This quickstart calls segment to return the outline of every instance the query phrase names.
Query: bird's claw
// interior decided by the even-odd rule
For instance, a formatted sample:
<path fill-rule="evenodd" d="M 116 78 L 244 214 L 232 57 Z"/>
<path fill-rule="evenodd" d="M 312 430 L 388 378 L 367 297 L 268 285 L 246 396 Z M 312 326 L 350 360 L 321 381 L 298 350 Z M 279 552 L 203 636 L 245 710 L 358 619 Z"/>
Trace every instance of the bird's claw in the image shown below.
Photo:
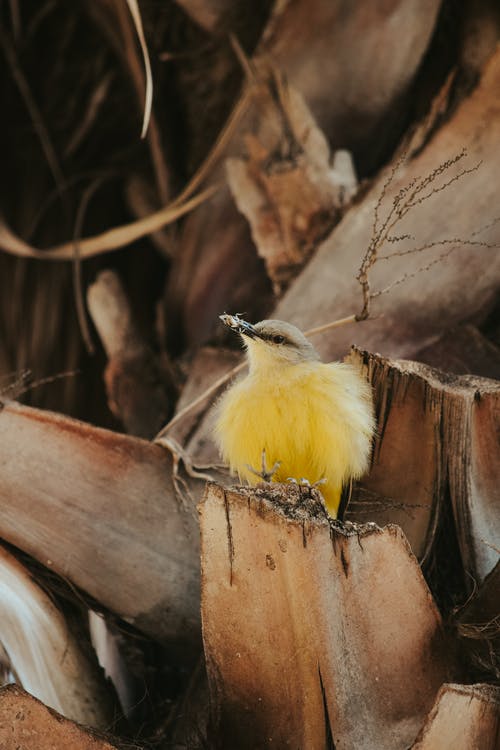
<path fill-rule="evenodd" d="M 312 489 L 323 485 L 328 481 L 324 477 L 311 484 L 311 483 L 308 479 L 303 477 L 298 480 L 293 477 L 287 477 L 288 482 Z"/>
<path fill-rule="evenodd" d="M 262 467 L 260 472 L 248 464 L 246 464 L 247 468 L 254 474 L 260 478 L 265 482 L 270 482 L 275 473 L 276 473 L 281 465 L 281 461 L 276 461 L 270 469 L 267 469 L 266 458 L 265 448 L 262 452 Z"/>

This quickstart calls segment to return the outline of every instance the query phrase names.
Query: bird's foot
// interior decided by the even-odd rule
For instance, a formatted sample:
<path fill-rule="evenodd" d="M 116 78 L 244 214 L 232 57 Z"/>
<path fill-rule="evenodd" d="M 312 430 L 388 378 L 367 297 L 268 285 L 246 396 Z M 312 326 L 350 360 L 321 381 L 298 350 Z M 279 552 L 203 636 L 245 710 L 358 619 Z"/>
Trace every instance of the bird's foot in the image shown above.
<path fill-rule="evenodd" d="M 308 479 L 303 477 L 297 480 L 296 478 L 292 477 L 287 477 L 287 481 L 291 483 L 296 484 L 309 489 L 314 489 L 323 485 L 327 482 L 327 478 L 322 478 L 313 483 L 311 483 Z"/>
<path fill-rule="evenodd" d="M 262 452 L 262 458 L 261 471 L 259 471 L 247 464 L 247 468 L 254 474 L 265 482 L 271 482 L 273 477 L 278 470 L 281 465 L 281 461 L 276 461 L 270 469 L 267 469 L 266 457 L 266 453 L 265 448 Z"/>

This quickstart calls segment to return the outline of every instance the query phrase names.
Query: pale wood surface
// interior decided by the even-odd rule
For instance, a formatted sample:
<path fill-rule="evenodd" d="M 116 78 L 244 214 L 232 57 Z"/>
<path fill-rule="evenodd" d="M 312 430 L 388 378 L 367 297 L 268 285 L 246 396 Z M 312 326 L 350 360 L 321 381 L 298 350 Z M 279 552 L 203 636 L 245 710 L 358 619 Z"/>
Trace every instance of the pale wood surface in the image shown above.
<path fill-rule="evenodd" d="M 355 491 L 351 508 L 353 520 L 399 523 L 404 530 L 416 555 L 421 559 L 429 554 L 434 532 L 442 514 L 444 503 L 451 501 L 463 564 L 480 584 L 497 563 L 500 544 L 500 505 L 498 501 L 500 482 L 500 465 L 497 459 L 500 446 L 500 382 L 475 376 L 446 374 L 421 363 L 401 360 L 389 360 L 382 357 L 353 350 L 348 359 L 362 368 L 374 388 L 378 425 L 372 467 L 368 476 L 362 482 L 363 487 L 388 499 L 385 507 L 376 501 L 365 506 L 356 503 L 370 499 Z M 398 503 L 409 506 L 398 508 Z"/>
<path fill-rule="evenodd" d="M 172 458 L 165 449 L 145 441 L 105 430 L 49 412 L 41 411 L 10 402 L 0 412 L 0 450 L 2 469 L 0 473 L 0 536 L 24 550 L 86 591 L 105 606 L 160 640 L 190 641 L 197 636 L 199 625 L 199 580 L 198 531 L 194 508 L 185 508 L 172 490 Z"/>
<path fill-rule="evenodd" d="M 297 747 L 323 750 L 330 730 L 337 750 L 398 750 L 412 743 L 442 684 L 456 671 L 443 633 L 441 620 L 418 565 L 400 529 L 364 526 L 346 531 L 330 525 L 321 508 L 293 509 L 301 489 L 277 486 L 260 491 L 227 490 L 210 484 L 201 505 L 203 633 L 211 696 L 224 748 Z"/>
<path fill-rule="evenodd" d="M 441 689 L 423 728 L 411 750 L 473 750 L 497 750 L 500 733 L 500 688 L 485 684 L 473 685 L 465 685 L 445 684 Z"/>
<path fill-rule="evenodd" d="M 15 685 L 0 689 L 0 746 L 5 750 L 114 750 L 120 746 L 99 737 L 85 728 L 66 719 Z"/>
<path fill-rule="evenodd" d="M 6 652 L 13 672 L 23 687 L 46 704 L 71 719 L 103 730 L 112 723 L 114 707 L 109 685 L 99 667 L 94 653 L 72 631 L 62 612 L 57 608 L 50 597 L 33 579 L 29 571 L 4 548 L 0 546 L 0 641 Z"/>

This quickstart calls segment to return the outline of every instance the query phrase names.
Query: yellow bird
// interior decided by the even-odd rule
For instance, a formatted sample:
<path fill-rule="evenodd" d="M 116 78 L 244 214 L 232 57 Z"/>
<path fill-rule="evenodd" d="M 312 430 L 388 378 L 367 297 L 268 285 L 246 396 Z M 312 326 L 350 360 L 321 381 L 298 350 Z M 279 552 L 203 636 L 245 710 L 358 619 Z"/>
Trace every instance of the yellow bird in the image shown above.
<path fill-rule="evenodd" d="M 237 316 L 221 315 L 221 320 L 234 331 L 241 334 L 246 349 L 249 368 L 248 374 L 237 381 L 225 392 L 219 402 L 215 432 L 222 456 L 232 471 L 251 484 L 261 481 L 255 469 L 265 463 L 272 469 L 260 476 L 279 482 L 303 478 L 311 484 L 320 483 L 329 514 L 336 517 L 343 486 L 364 474 L 369 466 L 372 438 L 375 427 L 371 388 L 355 367 L 345 363 L 322 363 L 314 348 L 299 329 L 288 323 L 277 320 L 263 320 L 253 326 Z"/>

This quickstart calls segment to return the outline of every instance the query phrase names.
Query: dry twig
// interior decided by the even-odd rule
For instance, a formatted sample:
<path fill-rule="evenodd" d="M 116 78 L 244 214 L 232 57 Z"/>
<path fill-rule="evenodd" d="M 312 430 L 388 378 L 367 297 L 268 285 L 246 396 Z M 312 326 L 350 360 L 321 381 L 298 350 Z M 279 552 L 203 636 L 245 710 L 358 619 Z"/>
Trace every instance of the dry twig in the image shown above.
<path fill-rule="evenodd" d="M 460 153 L 444 161 L 431 172 L 423 178 L 415 177 L 394 196 L 389 211 L 382 221 L 380 215 L 383 202 L 398 170 L 406 158 L 406 152 L 395 162 L 383 187 L 375 207 L 371 240 L 365 252 L 356 278 L 361 287 L 363 305 L 361 310 L 356 316 L 357 321 L 365 320 L 370 316 L 372 300 L 388 292 L 394 287 L 440 263 L 456 249 L 462 245 L 494 248 L 498 246 L 472 238 L 496 223 L 497 219 L 474 233 L 470 239 L 456 238 L 446 238 L 414 246 L 408 249 L 381 254 L 387 245 L 396 245 L 401 242 L 415 239 L 412 235 L 404 234 L 398 235 L 394 233 L 397 227 L 409 211 L 452 185 L 463 177 L 480 169 L 481 161 L 469 168 L 463 168 L 439 185 L 435 184 L 436 180 L 467 156 L 467 152 L 464 148 Z M 407 255 L 419 253 L 438 247 L 446 248 L 440 255 L 411 273 L 405 274 L 380 290 L 372 291 L 370 280 L 370 273 L 377 262 Z"/>

